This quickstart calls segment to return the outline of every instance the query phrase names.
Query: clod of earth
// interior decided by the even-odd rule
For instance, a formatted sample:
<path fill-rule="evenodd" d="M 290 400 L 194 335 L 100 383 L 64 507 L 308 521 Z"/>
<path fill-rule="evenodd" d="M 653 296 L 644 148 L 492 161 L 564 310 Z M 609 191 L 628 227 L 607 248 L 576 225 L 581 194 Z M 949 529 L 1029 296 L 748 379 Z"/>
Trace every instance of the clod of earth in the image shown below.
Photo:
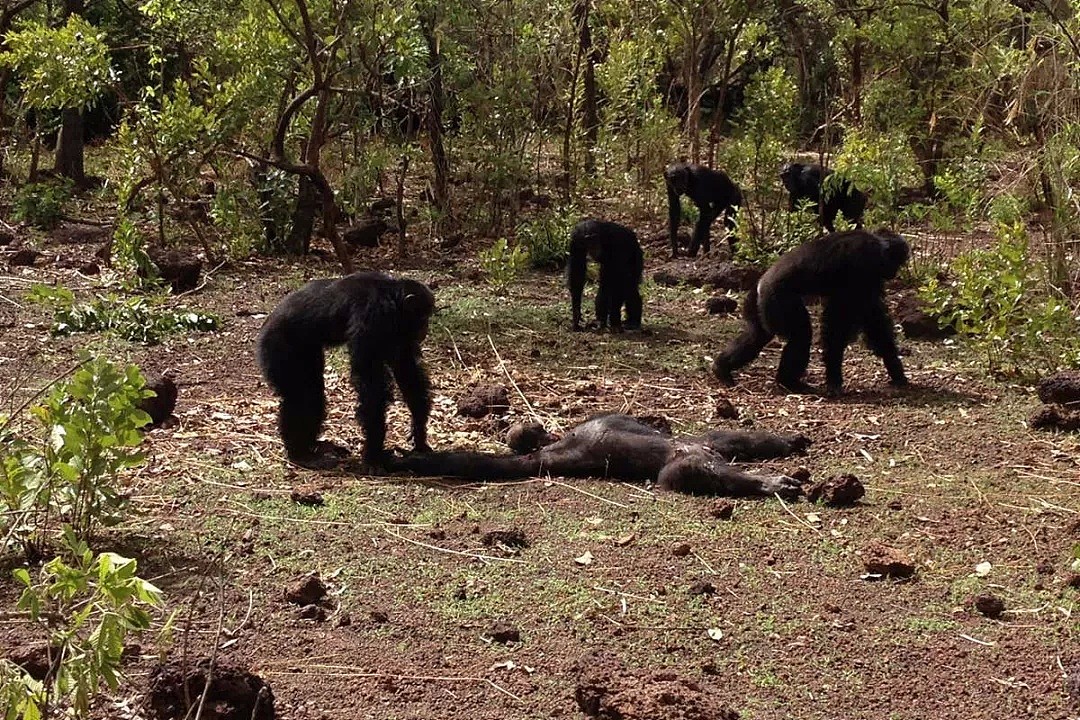
<path fill-rule="evenodd" d="M 510 406 L 508 390 L 505 386 L 490 384 L 474 386 L 458 402 L 458 414 L 474 418 L 482 418 L 491 414 L 502 415 L 508 412 Z"/>
<path fill-rule="evenodd" d="M 733 501 L 726 499 L 719 499 L 714 501 L 709 505 L 708 514 L 712 517 L 721 520 L 730 520 L 733 516 L 735 505 Z"/>
<path fill-rule="evenodd" d="M 377 624 L 384 624 L 389 622 L 389 615 L 385 610 L 377 609 L 372 609 L 369 613 L 369 617 L 371 621 Z"/>
<path fill-rule="evenodd" d="M 711 315 L 730 314 L 736 312 L 738 305 L 737 300 L 725 295 L 707 298 L 705 306 L 707 313 Z"/>
<path fill-rule="evenodd" d="M 520 631 L 516 626 L 505 620 L 499 620 L 491 627 L 487 634 L 493 642 L 503 644 L 516 643 L 521 641 Z"/>
<path fill-rule="evenodd" d="M 804 484 L 810 481 L 812 476 L 810 470 L 802 465 L 790 474 L 791 477 Z"/>
<path fill-rule="evenodd" d="M 910 339 L 937 340 L 954 335 L 956 331 L 954 327 L 946 325 L 942 327 L 937 318 L 928 312 L 928 308 L 917 296 L 902 296 L 897 303 L 895 316 L 897 317 L 905 336 Z"/>
<path fill-rule="evenodd" d="M 186 254 L 174 249 L 164 249 L 152 246 L 147 253 L 158 270 L 158 276 L 164 281 L 170 285 L 173 293 L 181 293 L 195 289 L 198 285 L 202 268 L 202 261 L 196 257 Z M 140 270 L 140 275 L 144 275 L 144 271 Z"/>
<path fill-rule="evenodd" d="M 1080 405 L 1080 371 L 1063 371 L 1042 379 L 1037 386 L 1038 397 L 1044 404 Z"/>
<path fill-rule="evenodd" d="M 764 272 L 761 268 L 745 265 L 723 264 L 706 278 L 706 284 L 720 290 L 729 290 L 741 292 L 749 290 L 756 285 Z"/>
<path fill-rule="evenodd" d="M 1070 410 L 1060 405 L 1052 404 L 1039 407 L 1029 418 L 1030 428 L 1042 430 L 1058 430 L 1066 432 L 1075 432 L 1080 430 L 1080 410 Z"/>
<path fill-rule="evenodd" d="M 305 485 L 294 488 L 290 494 L 290 499 L 297 504 L 314 507 L 322 506 L 324 503 L 324 499 L 319 490 L 313 486 Z"/>
<path fill-rule="evenodd" d="M 318 573 L 312 573 L 290 583 L 284 590 L 284 596 L 286 601 L 295 605 L 304 606 L 321 603 L 327 597 L 328 591 L 326 586 L 321 580 Z"/>
<path fill-rule="evenodd" d="M 993 619 L 998 619 L 1005 612 L 1006 606 L 1002 599 L 990 593 L 986 593 L 977 596 L 972 599 L 972 604 L 976 611 L 988 618 Z"/>
<path fill-rule="evenodd" d="M 672 548 L 672 555 L 676 557 L 685 557 L 691 554 L 691 546 L 687 543 L 683 542 L 681 543 L 676 543 Z"/>
<path fill-rule="evenodd" d="M 15 238 L 14 234 L 8 231 L 4 230 L 0 230 L 0 247 L 8 246 L 14 242 Z"/>
<path fill-rule="evenodd" d="M 714 411 L 715 417 L 723 419 L 738 419 L 739 415 L 739 412 L 730 400 L 726 398 L 720 398 L 717 402 Z"/>
<path fill-rule="evenodd" d="M 177 662 L 156 666 L 150 674 L 146 705 L 152 715 L 160 720 L 178 720 L 194 716 L 192 708 L 198 706 L 207 684 L 207 676 L 211 677 L 201 715 L 204 720 L 275 720 L 274 695 L 269 685 L 259 677 L 237 667 L 226 665 L 219 660 L 212 667 L 209 659 L 204 658 L 186 668 Z"/>
<path fill-rule="evenodd" d="M 858 478 L 850 474 L 841 474 L 812 485 L 805 490 L 807 500 L 815 503 L 819 501 L 828 506 L 840 507 L 853 505 L 865 495 L 865 488 Z"/>
<path fill-rule="evenodd" d="M 504 547 L 510 549 L 517 549 L 526 548 L 530 545 L 526 534 L 520 529 L 514 528 L 506 530 L 492 530 L 485 533 L 482 537 L 482 544 L 488 547 Z"/>
<path fill-rule="evenodd" d="M 315 604 L 302 606 L 297 612 L 299 619 L 311 620 L 320 623 L 326 620 L 326 612 L 324 608 Z"/>
<path fill-rule="evenodd" d="M 1071 573 L 1066 580 L 1066 585 L 1071 588 L 1076 589 L 1080 589 L 1080 573 Z"/>
<path fill-rule="evenodd" d="M 909 556 L 897 549 L 889 547 L 881 543 L 873 543 L 863 553 L 863 562 L 865 571 L 868 575 L 880 578 L 910 578 L 915 572 L 915 565 Z"/>
<path fill-rule="evenodd" d="M 8 259 L 8 263 L 10 267 L 17 267 L 21 266 L 25 267 L 32 266 L 42 253 L 28 248 L 23 248 L 10 255 Z"/>
<path fill-rule="evenodd" d="M 585 657 L 577 663 L 578 680 L 575 690 L 575 700 L 585 715 L 596 720 L 738 720 L 738 714 L 729 708 L 713 693 L 699 683 L 674 671 L 649 672 L 627 670 L 615 658 L 605 655 Z"/>
<path fill-rule="evenodd" d="M 688 589 L 689 594 L 694 595 L 703 595 L 710 596 L 716 594 L 716 588 L 714 584 L 706 580 L 698 580 L 691 584 Z"/>
<path fill-rule="evenodd" d="M 1073 707 L 1080 709 L 1080 666 L 1075 666 L 1068 674 L 1066 685 L 1067 692 L 1072 703 Z"/>
<path fill-rule="evenodd" d="M 171 372 L 167 371 L 159 375 L 151 375 L 146 377 L 146 388 L 154 392 L 156 396 L 143 398 L 138 406 L 151 417 L 150 427 L 157 427 L 166 421 L 174 412 L 178 396 L 178 389 L 173 376 Z"/>
<path fill-rule="evenodd" d="M 886 507 L 891 510 L 898 511 L 903 509 L 903 505 L 902 501 L 898 498 L 894 498 L 887 503 Z"/>

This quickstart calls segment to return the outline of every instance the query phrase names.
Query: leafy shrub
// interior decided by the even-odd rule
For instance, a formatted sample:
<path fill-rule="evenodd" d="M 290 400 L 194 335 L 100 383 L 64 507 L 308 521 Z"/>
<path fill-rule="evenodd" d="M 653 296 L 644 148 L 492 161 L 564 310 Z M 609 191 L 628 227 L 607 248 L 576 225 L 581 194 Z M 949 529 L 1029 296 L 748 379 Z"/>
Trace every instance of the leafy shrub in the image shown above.
<path fill-rule="evenodd" d="M 54 388 L 44 403 L 29 410 L 41 426 L 40 441 L 31 442 L 7 430 L 10 422 L 0 429 L 4 449 L 0 454 L 0 508 L 0 535 L 9 543 L 18 543 L 29 556 L 41 551 L 58 522 L 68 522 L 79 539 L 88 537 L 97 525 L 116 524 L 127 499 L 120 492 L 119 472 L 142 462 L 140 429 L 151 420 L 137 404 L 150 394 L 137 367 L 119 368 L 101 357 L 86 363 L 67 382 Z"/>
<path fill-rule="evenodd" d="M 156 276 L 156 269 L 147 252 L 145 239 L 130 218 L 125 215 L 121 215 L 118 220 L 117 226 L 113 236 L 112 254 L 115 265 L 119 268 L 128 270 L 133 278 L 152 278 Z"/>
<path fill-rule="evenodd" d="M 150 629 L 153 617 L 150 612 L 162 606 L 162 592 L 149 582 L 136 576 L 137 561 L 111 553 L 95 554 L 67 528 L 64 537 L 68 552 L 74 560 L 70 565 L 58 556 L 45 564 L 36 582 L 24 567 L 12 573 L 23 589 L 17 605 L 42 632 L 47 641 L 51 674 L 43 682 L 32 678 L 21 668 L 6 660 L 0 661 L 0 701 L 7 707 L 3 718 L 26 719 L 59 716 L 61 708 L 68 708 L 73 717 L 89 718 L 91 702 L 102 684 L 111 690 L 117 690 L 124 643 L 130 633 L 140 634 Z"/>
<path fill-rule="evenodd" d="M 820 234 L 815 214 L 801 208 L 791 212 L 781 211 L 775 213 L 771 221 L 772 234 L 769 240 L 764 239 L 750 228 L 743 227 L 747 224 L 741 209 L 736 218 L 736 236 L 740 239 L 736 248 L 736 258 L 741 262 L 765 266 L 771 265 L 783 253 L 815 237 Z"/>
<path fill-rule="evenodd" d="M 568 255 L 571 232 L 578 216 L 578 212 L 574 208 L 561 206 L 518 224 L 516 234 L 518 247 L 524 248 L 528 258 L 529 265 L 534 268 L 558 269 L 565 265 Z"/>
<path fill-rule="evenodd" d="M 1020 221 L 1009 225 L 999 225 L 997 245 L 985 250 L 975 250 L 959 256 L 951 264 L 945 281 L 934 275 L 926 279 L 919 292 L 943 323 L 955 327 L 959 335 L 983 354 L 988 370 L 995 374 L 1016 376 L 1028 379 L 1080 362 L 1080 339 L 1076 311 L 1066 299 L 1046 290 L 1046 284 L 1038 274 L 1038 266 L 1029 259 L 1026 230 Z M 1008 217 L 1009 210 L 1000 209 L 1001 217 Z"/>
<path fill-rule="evenodd" d="M 519 245 L 511 249 L 505 238 L 500 238 L 488 250 L 480 252 L 480 265 L 487 275 L 490 283 L 495 287 L 498 292 L 504 293 L 508 288 L 518 277 L 529 261 L 528 254 L 524 248 Z"/>
<path fill-rule="evenodd" d="M 90 302 L 76 302 L 73 294 L 68 288 L 35 285 L 28 296 L 28 300 L 51 306 L 55 314 L 52 332 L 57 335 L 68 335 L 79 332 L 108 332 L 129 341 L 155 345 L 167 335 L 185 331 L 208 332 L 217 330 L 221 324 L 216 316 L 185 309 L 178 310 L 160 306 L 141 296 L 121 300 L 114 296 L 98 297 Z"/>
<path fill-rule="evenodd" d="M 54 228 L 63 215 L 63 207 L 72 196 L 73 182 L 65 179 L 65 181 L 33 183 L 22 186 L 15 195 L 12 211 L 13 217 L 16 221 L 24 222 L 44 230 Z"/>
<path fill-rule="evenodd" d="M 921 183 L 921 174 L 906 136 L 902 132 L 877 133 L 857 128 L 848 128 L 845 133 L 844 145 L 833 161 L 832 168 L 848 179 L 858 188 L 872 197 L 866 224 L 872 225 L 876 222 L 872 216 L 875 212 L 888 222 L 893 219 L 892 212 L 903 188 Z"/>

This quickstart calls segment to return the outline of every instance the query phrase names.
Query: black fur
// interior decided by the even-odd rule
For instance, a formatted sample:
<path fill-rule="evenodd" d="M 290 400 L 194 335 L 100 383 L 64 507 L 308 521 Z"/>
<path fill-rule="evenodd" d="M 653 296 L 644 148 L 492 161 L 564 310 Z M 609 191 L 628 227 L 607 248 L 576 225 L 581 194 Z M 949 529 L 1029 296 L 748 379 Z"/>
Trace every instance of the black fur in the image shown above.
<path fill-rule="evenodd" d="M 365 434 L 364 461 L 376 464 L 385 459 L 386 410 L 392 399 L 389 375 L 395 380 L 412 415 L 412 440 L 417 450 L 427 450 L 426 426 L 431 406 L 430 381 L 421 361 L 421 348 L 434 307 L 434 296 L 424 284 L 371 272 L 360 272 L 338 279 L 316 279 L 286 296 L 265 321 L 258 340 L 257 358 L 264 377 L 280 399 L 279 431 L 291 461 L 307 467 L 324 467 L 330 463 L 316 442 L 325 418 L 324 348 L 346 344 L 350 353 L 351 381 L 358 395 L 356 417 Z"/>
<path fill-rule="evenodd" d="M 639 288 L 643 273 L 643 254 L 635 232 L 617 223 L 594 220 L 584 220 L 576 225 L 571 234 L 568 269 L 568 284 L 571 297 L 573 330 L 581 330 L 581 303 L 586 274 L 588 258 L 593 258 L 600 266 L 598 287 L 595 300 L 596 321 L 601 329 L 608 326 L 617 331 L 622 329 L 622 307 L 626 308 L 626 329 L 641 329 L 642 301 Z"/>
<path fill-rule="evenodd" d="M 862 331 L 870 349 L 883 360 L 893 385 L 901 386 L 907 383 L 894 338 L 892 321 L 884 302 L 884 283 L 894 277 L 909 255 L 908 245 L 900 235 L 884 230 L 873 232 L 857 230 L 830 234 L 810 241 L 782 255 L 748 293 L 743 305 L 744 329 L 714 361 L 714 373 L 724 384 L 734 384 L 732 373 L 755 359 L 775 335 L 786 340 L 776 378 L 779 386 L 794 392 L 810 391 L 802 380 L 809 362 L 812 333 L 810 318 L 803 300 L 804 296 L 821 296 L 824 301 L 821 334 L 828 392 L 838 393 L 842 385 L 842 364 L 845 348 Z"/>
<path fill-rule="evenodd" d="M 654 481 L 663 489 L 695 495 L 770 495 L 777 492 L 786 499 L 795 499 L 800 493 L 799 482 L 787 476 L 756 476 L 744 472 L 728 463 L 780 458 L 803 452 L 811 442 L 804 436 L 741 431 L 711 431 L 700 436 L 673 439 L 629 416 L 612 414 L 594 417 L 576 427 L 560 440 L 526 455 L 495 455 L 476 452 L 447 452 L 411 454 L 391 461 L 390 468 L 426 475 L 460 477 L 480 481 L 513 479 L 547 475 L 579 478 L 602 477 L 631 482 Z"/>
<path fill-rule="evenodd" d="M 823 169 L 820 165 L 812 164 L 791 163 L 784 166 L 780 174 L 781 179 L 790 196 L 789 210 L 795 210 L 800 201 L 806 200 L 810 202 L 809 208 L 818 215 L 824 228 L 831 232 L 835 231 L 835 219 L 838 213 L 842 212 L 846 220 L 860 229 L 868 197 L 845 178 L 834 185 L 830 183 L 832 190 L 826 189 L 824 203 L 821 202 L 823 180 L 834 172 Z"/>
<path fill-rule="evenodd" d="M 669 215 L 669 229 L 672 257 L 678 256 L 677 231 L 681 216 L 680 195 L 686 195 L 699 209 L 699 218 L 692 237 L 689 254 L 692 258 L 697 255 L 699 247 L 707 254 L 710 249 L 710 227 L 717 217 L 724 214 L 724 223 L 728 231 L 729 250 L 734 254 L 736 243 L 734 233 L 736 212 L 743 202 L 742 195 L 738 187 L 724 172 L 693 164 L 678 163 L 666 167 L 664 174 L 668 197 Z"/>

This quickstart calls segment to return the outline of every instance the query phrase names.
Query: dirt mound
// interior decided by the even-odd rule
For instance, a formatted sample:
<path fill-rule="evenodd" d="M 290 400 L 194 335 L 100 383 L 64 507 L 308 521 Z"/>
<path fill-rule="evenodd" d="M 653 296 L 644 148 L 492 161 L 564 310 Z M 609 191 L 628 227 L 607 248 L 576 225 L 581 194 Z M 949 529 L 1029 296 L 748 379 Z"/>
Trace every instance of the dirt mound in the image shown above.
<path fill-rule="evenodd" d="M 975 610 L 984 616 L 991 619 L 999 619 L 1006 609 L 1006 605 L 1002 599 L 990 593 L 986 593 L 974 597 L 971 602 Z"/>
<path fill-rule="evenodd" d="M 1070 410 L 1055 404 L 1040 406 L 1029 418 L 1029 424 L 1031 428 L 1041 430 L 1059 430 L 1067 432 L 1075 432 L 1080 430 L 1080 410 Z"/>
<path fill-rule="evenodd" d="M 458 414 L 478 419 L 488 416 L 489 414 L 502 415 L 508 412 L 510 406 L 508 389 L 504 386 L 492 384 L 483 384 L 472 387 L 458 402 Z"/>
<path fill-rule="evenodd" d="M 550 433 L 538 422 L 515 423 L 508 429 L 505 442 L 516 454 L 527 454 L 539 449 L 556 441 L 557 437 Z"/>
<path fill-rule="evenodd" d="M 836 507 L 853 505 L 865 495 L 865 488 L 856 476 L 849 474 L 843 474 L 834 476 L 809 486 L 805 491 L 808 502 L 821 502 L 826 505 Z"/>
<path fill-rule="evenodd" d="M 707 510 L 708 515 L 716 519 L 723 520 L 728 520 L 732 519 L 735 508 L 735 504 L 732 500 L 726 499 L 717 499 L 710 504 Z"/>
<path fill-rule="evenodd" d="M 105 226 L 91 225 L 75 222 L 61 222 L 49 232 L 50 239 L 56 244 L 95 244 L 107 239 L 112 234 L 112 228 Z"/>
<path fill-rule="evenodd" d="M 1064 371 L 1044 378 L 1037 385 L 1038 398 L 1043 402 L 1049 404 L 1059 404 L 1080 408 L 1080 371 Z"/>
<path fill-rule="evenodd" d="M 900 550 L 886 546 L 880 543 L 874 543 L 863 552 L 863 560 L 865 572 L 872 578 L 910 578 L 915 572 L 915 566 L 910 557 Z"/>
<path fill-rule="evenodd" d="M 725 295 L 707 298 L 705 306 L 707 313 L 711 315 L 722 314 L 734 314 L 738 308 L 738 302 L 733 298 Z"/>
<path fill-rule="evenodd" d="M 897 302 L 895 314 L 907 338 L 912 339 L 936 340 L 955 335 L 955 328 L 948 326 L 942 327 L 937 317 L 929 313 L 929 308 L 917 297 L 913 295 L 900 296 Z"/>
<path fill-rule="evenodd" d="M 648 672 L 627 670 L 614 658 L 602 655 L 585 658 L 577 665 L 578 679 L 575 691 L 575 699 L 585 716 L 599 720 L 738 720 L 738 714 L 726 706 L 706 687 L 673 671 Z"/>
<path fill-rule="evenodd" d="M 15 665 L 21 668 L 32 678 L 39 681 L 44 681 L 53 669 L 50 660 L 54 663 L 58 662 L 60 658 L 58 649 L 50 653 L 50 646 L 44 642 L 35 642 L 14 647 L 7 654 L 5 658 Z"/>
<path fill-rule="evenodd" d="M 762 268 L 746 265 L 736 265 L 727 263 L 721 265 L 715 270 L 706 276 L 705 284 L 720 290 L 747 291 L 754 287 L 764 272 Z"/>
<path fill-rule="evenodd" d="M 293 604 L 303 606 L 321 603 L 327 596 L 328 590 L 317 573 L 312 573 L 290 583 L 284 590 L 284 596 L 286 601 Z"/>
<path fill-rule="evenodd" d="M 205 720 L 271 720 L 275 718 L 274 697 L 269 685 L 259 677 L 239 668 L 217 663 L 209 674 L 210 660 L 203 659 L 186 669 L 176 662 L 158 666 L 151 672 L 146 703 L 152 715 L 160 720 L 177 720 L 196 715 L 190 708 L 197 706 L 207 685 L 207 674 L 210 680 L 201 716 Z"/>
<path fill-rule="evenodd" d="M 725 419 L 739 419 L 739 412 L 730 400 L 726 398 L 720 398 L 717 402 L 714 411 L 715 417 Z"/>
<path fill-rule="evenodd" d="M 489 630 L 487 634 L 493 642 L 501 644 L 516 643 L 521 641 L 520 629 L 507 620 L 500 620 L 495 622 Z"/>
<path fill-rule="evenodd" d="M 150 427 L 156 427 L 162 424 L 171 416 L 175 409 L 178 396 L 178 389 L 172 374 L 168 371 L 159 375 L 151 375 L 146 377 L 146 388 L 154 392 L 155 396 L 142 399 L 139 404 L 139 408 L 146 412 L 151 418 Z"/>
<path fill-rule="evenodd" d="M 528 539 L 524 531 L 516 528 L 505 530 L 492 530 L 485 533 L 482 537 L 482 542 L 484 546 L 491 547 L 502 547 L 510 549 L 517 549 L 526 548 L 530 545 Z"/>

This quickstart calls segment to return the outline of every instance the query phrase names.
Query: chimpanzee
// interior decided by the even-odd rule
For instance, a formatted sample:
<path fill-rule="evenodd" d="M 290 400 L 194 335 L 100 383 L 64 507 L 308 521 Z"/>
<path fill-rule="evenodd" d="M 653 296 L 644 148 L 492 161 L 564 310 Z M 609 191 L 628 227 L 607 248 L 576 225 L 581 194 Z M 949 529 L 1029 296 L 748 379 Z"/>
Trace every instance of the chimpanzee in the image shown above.
<path fill-rule="evenodd" d="M 867 195 L 856 188 L 850 180 L 843 178 L 825 190 L 825 202 L 821 204 L 822 185 L 826 177 L 833 174 L 833 170 L 827 170 L 816 164 L 788 163 L 781 169 L 780 178 L 790 194 L 789 210 L 795 210 L 801 200 L 811 201 L 809 207 L 814 213 L 819 215 L 822 225 L 830 232 L 835 232 L 834 222 L 838 212 L 842 212 L 847 222 L 855 224 L 856 228 L 861 228 L 863 216 L 868 199 Z"/>
<path fill-rule="evenodd" d="M 773 459 L 803 453 L 811 442 L 805 436 L 731 430 L 714 430 L 695 437 L 671 438 L 627 415 L 607 414 L 594 417 L 574 428 L 560 440 L 525 455 L 491 454 L 476 452 L 441 452 L 415 453 L 392 458 L 388 468 L 426 475 L 458 477 L 481 481 L 512 479 L 548 475 L 579 478 L 602 477 L 631 482 L 653 481 L 662 489 L 696 495 L 769 495 L 776 493 L 787 500 L 797 498 L 800 492 L 800 482 L 788 476 L 755 476 L 733 467 L 729 462 Z"/>
<path fill-rule="evenodd" d="M 699 215 L 689 249 L 689 256 L 696 257 L 699 247 L 706 253 L 710 251 L 710 228 L 715 219 L 723 213 L 725 226 L 728 230 L 728 242 L 731 253 L 735 251 L 736 240 L 734 233 L 736 212 L 743 202 L 742 195 L 737 185 L 723 172 L 695 164 L 677 163 L 668 166 L 664 172 L 669 208 L 669 229 L 672 257 L 678 257 L 677 232 L 681 214 L 680 195 L 686 195 L 698 207 Z"/>
<path fill-rule="evenodd" d="M 624 304 L 626 309 L 625 329 L 636 330 L 641 328 L 642 301 L 639 289 L 643 273 L 643 253 L 635 233 L 631 230 L 617 223 L 588 219 L 578 223 L 572 230 L 569 250 L 568 281 L 571 298 L 573 331 L 583 330 L 581 322 L 581 300 L 586 277 L 587 261 L 591 256 L 600 266 L 598 287 L 595 299 L 596 320 L 600 329 L 610 325 L 611 331 L 619 331 L 624 327 L 621 315 Z"/>
<path fill-rule="evenodd" d="M 391 372 L 412 416 L 412 439 L 416 450 L 428 450 L 426 426 L 431 406 L 430 381 L 421 361 L 421 348 L 435 304 L 433 293 L 422 283 L 407 279 L 395 279 L 377 272 L 360 272 L 338 279 L 315 279 L 283 298 L 264 323 L 258 339 L 257 359 L 268 384 L 280 398 L 279 431 L 291 461 L 306 468 L 321 469 L 333 466 L 345 449 L 316 441 L 325 418 L 324 349 L 346 344 L 350 355 L 351 382 L 358 396 L 356 415 L 365 435 L 364 461 L 379 465 L 385 458 L 386 410 L 392 399 Z"/>
<path fill-rule="evenodd" d="M 884 283 L 895 276 L 909 256 L 909 246 L 902 236 L 886 230 L 872 232 L 857 230 L 825 235 L 807 242 L 782 255 L 747 294 L 743 307 L 745 328 L 714 361 L 714 373 L 724 384 L 735 384 L 731 373 L 753 361 L 774 335 L 786 339 L 775 381 L 784 389 L 798 393 L 811 391 L 802 380 L 809 362 L 812 335 L 811 321 L 803 300 L 805 295 L 821 296 L 824 301 L 821 334 L 828 393 L 837 394 L 842 387 L 842 364 L 845 348 L 861 331 L 871 351 L 882 358 L 893 386 L 905 386 L 907 382 L 895 341 L 892 321 L 884 301 Z"/>

